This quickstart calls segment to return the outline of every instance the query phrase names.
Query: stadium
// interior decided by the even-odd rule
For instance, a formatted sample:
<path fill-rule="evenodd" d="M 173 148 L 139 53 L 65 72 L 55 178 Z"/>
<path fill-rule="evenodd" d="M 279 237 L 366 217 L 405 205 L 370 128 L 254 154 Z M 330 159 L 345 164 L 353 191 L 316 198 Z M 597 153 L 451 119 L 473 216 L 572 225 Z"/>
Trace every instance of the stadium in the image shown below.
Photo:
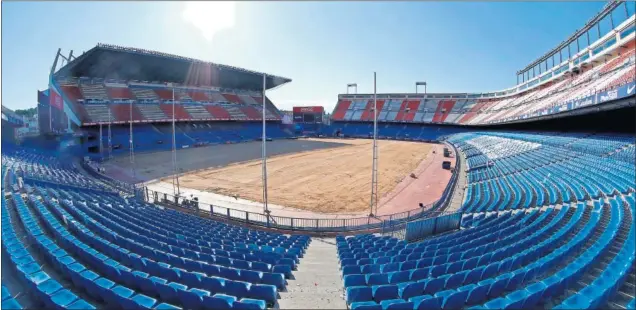
<path fill-rule="evenodd" d="M 150 50 L 100 43 L 78 55 L 58 49 L 48 77 L 48 88 L 37 92 L 37 135 L 18 134 L 26 119 L 2 105 L 2 309 L 54 308 L 59 309 L 458 309 L 636 309 L 636 20 L 631 2 L 610 1 L 590 21 L 554 48 L 516 72 L 517 85 L 498 91 L 471 93 L 428 93 L 426 82 L 416 82 L 414 93 L 357 93 L 357 84 L 347 84 L 347 93 L 333 94 L 335 109 L 303 105 L 284 112 L 268 93 L 293 84 L 292 78 Z"/>

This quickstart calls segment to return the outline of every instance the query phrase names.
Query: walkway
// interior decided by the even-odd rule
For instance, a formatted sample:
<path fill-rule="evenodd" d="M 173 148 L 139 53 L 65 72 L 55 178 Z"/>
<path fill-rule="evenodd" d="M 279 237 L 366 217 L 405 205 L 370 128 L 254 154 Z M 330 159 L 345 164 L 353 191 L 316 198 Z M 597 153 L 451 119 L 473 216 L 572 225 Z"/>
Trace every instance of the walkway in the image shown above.
<path fill-rule="evenodd" d="M 454 211 L 459 210 L 462 206 L 464 200 L 464 196 L 467 188 L 467 162 L 465 157 L 462 152 L 459 151 L 455 154 L 453 154 L 456 160 L 457 161 L 461 162 L 461 168 L 458 172 L 459 174 L 453 196 L 449 205 L 446 211 Z"/>
<path fill-rule="evenodd" d="M 314 237 L 299 265 L 298 270 L 293 272 L 295 279 L 288 281 L 287 292 L 280 292 L 281 298 L 278 303 L 279 309 L 346 309 L 346 304 L 344 298 L 343 284 L 339 267 L 340 265 L 337 256 L 335 238 L 322 238 Z"/>

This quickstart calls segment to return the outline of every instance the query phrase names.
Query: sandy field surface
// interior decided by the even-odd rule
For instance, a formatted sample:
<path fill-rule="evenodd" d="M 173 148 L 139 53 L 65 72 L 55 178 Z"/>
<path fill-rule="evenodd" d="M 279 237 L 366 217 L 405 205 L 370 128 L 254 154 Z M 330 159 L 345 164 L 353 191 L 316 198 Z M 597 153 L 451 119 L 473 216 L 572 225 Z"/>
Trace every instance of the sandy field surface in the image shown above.
<path fill-rule="evenodd" d="M 276 156 L 268 158 L 268 194 L 270 203 L 320 213 L 362 212 L 369 209 L 372 158 L 371 154 L 372 140 L 334 140 L 334 142 L 349 144 L 344 146 Z M 244 162 L 231 164 L 225 167 L 205 169 L 180 176 L 180 186 L 230 196 L 238 195 L 240 199 L 262 202 L 262 183 L 261 178 L 262 168 L 260 160 L 252 160 Z M 379 155 L 378 166 L 379 175 L 378 184 L 379 198 L 394 191 L 397 185 L 418 168 L 424 159 L 431 154 L 434 145 L 416 142 L 380 140 L 378 144 Z M 165 178 L 163 182 L 171 182 L 171 178 Z M 330 140 L 319 139 L 324 143 Z"/>

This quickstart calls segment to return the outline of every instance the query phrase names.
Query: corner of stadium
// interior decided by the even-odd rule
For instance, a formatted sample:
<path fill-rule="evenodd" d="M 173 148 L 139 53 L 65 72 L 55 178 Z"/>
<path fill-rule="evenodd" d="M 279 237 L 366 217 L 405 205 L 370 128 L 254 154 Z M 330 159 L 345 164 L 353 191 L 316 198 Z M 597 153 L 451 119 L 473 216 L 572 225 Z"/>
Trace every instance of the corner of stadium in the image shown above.
<path fill-rule="evenodd" d="M 53 308 L 58 309 L 293 309 L 306 308 L 355 309 L 634 309 L 636 305 L 636 19 L 624 1 L 610 1 L 595 17 L 560 44 L 516 73 L 518 83 L 504 90 L 475 93 L 431 93 L 427 92 L 403 93 L 356 93 L 335 93 L 333 112 L 321 106 L 298 106 L 285 112 L 266 95 L 292 82 L 291 78 L 154 51 L 100 43 L 78 56 L 57 51 L 46 90 L 37 92 L 37 134 L 30 134 L 23 118 L 2 106 L 2 265 L 3 309 Z M 597 24 L 619 13 L 627 16 L 603 34 Z M 592 30 L 598 33 L 596 41 L 589 40 Z"/>

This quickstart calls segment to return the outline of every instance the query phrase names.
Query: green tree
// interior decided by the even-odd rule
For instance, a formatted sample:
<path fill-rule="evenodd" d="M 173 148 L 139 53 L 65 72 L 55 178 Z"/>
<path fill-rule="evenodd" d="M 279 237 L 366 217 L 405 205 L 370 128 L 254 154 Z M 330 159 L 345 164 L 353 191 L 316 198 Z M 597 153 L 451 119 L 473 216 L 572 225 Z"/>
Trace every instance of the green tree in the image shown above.
<path fill-rule="evenodd" d="M 30 117 L 34 116 L 37 112 L 36 108 L 34 107 L 35 108 L 23 109 L 18 109 L 14 111 L 17 115 L 23 116 Z"/>

